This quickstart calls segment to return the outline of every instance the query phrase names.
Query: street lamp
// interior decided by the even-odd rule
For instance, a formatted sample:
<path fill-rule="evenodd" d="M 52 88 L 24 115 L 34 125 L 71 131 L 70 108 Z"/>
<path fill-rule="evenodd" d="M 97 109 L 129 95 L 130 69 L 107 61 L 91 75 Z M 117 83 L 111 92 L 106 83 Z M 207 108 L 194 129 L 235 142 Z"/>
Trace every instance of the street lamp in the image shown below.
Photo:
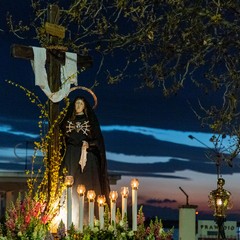
<path fill-rule="evenodd" d="M 209 195 L 209 205 L 214 211 L 215 222 L 217 223 L 218 227 L 218 238 L 220 237 L 223 239 L 225 239 L 224 223 L 226 220 L 226 213 L 227 209 L 231 209 L 232 207 L 232 201 L 230 200 L 231 196 L 231 193 L 223 188 L 225 181 L 223 178 L 218 178 L 217 184 L 217 188 L 216 190 L 212 190 Z"/>

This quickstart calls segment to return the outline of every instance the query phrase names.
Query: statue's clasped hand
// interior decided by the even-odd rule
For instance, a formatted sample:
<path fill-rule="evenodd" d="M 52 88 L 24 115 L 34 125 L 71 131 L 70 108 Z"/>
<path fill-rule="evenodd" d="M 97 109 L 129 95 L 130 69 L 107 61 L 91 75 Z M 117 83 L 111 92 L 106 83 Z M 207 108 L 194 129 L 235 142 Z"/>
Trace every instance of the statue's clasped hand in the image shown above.
<path fill-rule="evenodd" d="M 79 163 L 81 167 L 81 168 L 82 173 L 84 169 L 87 161 L 87 149 L 89 146 L 88 142 L 84 141 L 82 143 L 82 149 Z"/>

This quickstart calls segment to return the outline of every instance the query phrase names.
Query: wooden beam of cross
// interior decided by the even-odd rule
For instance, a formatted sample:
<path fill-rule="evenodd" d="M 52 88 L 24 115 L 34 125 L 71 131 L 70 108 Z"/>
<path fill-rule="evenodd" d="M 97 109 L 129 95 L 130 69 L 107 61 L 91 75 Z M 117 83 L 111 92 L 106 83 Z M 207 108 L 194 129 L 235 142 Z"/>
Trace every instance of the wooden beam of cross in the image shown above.
<path fill-rule="evenodd" d="M 47 49 L 46 66 L 48 80 L 48 84 L 51 92 L 58 92 L 61 86 L 60 75 L 61 77 L 60 67 L 65 64 L 65 52 L 59 51 L 56 49 Z M 11 55 L 16 58 L 19 58 L 32 60 L 34 59 L 34 55 L 32 47 L 14 44 L 11 48 Z M 50 161 L 54 155 L 54 151 L 59 151 L 59 126 L 55 126 L 53 130 L 53 136 L 50 140 L 48 152 L 48 167 L 52 165 Z M 57 26 L 59 29 L 58 24 L 60 16 L 59 13 L 59 7 L 56 5 L 49 5 L 48 10 L 48 26 Z M 59 103 L 55 103 L 51 101 L 48 101 L 49 121 L 49 129 L 57 118 L 59 114 Z M 83 56 L 77 55 L 77 65 L 79 69 L 87 68 L 91 67 L 93 62 L 91 56 Z M 58 46 L 59 38 L 62 34 L 56 35 L 51 35 L 49 32 L 48 37 L 48 42 L 50 46 Z M 51 171 L 49 171 L 48 178 L 48 199 L 49 201 L 52 185 L 51 187 L 52 178 Z"/>
<path fill-rule="evenodd" d="M 19 58 L 31 60 L 34 60 L 34 57 L 33 48 L 28 46 L 13 44 L 11 47 L 11 56 L 15 58 Z M 93 63 L 92 58 L 89 56 L 84 56 L 78 55 L 77 58 L 77 63 L 78 67 L 82 69 L 86 69 L 92 67 Z M 65 64 L 65 52 L 63 52 L 56 50 L 52 49 L 54 50 L 49 50 L 47 54 L 50 54 L 50 51 L 53 56 L 54 56 L 56 60 L 60 62 L 61 66 Z"/>

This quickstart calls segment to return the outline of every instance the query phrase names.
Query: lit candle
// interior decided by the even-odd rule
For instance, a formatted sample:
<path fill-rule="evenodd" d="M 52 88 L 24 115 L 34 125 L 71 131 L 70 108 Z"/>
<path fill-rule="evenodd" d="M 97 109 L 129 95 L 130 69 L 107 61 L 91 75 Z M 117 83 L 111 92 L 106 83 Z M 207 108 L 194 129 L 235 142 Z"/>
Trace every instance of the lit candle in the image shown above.
<path fill-rule="evenodd" d="M 83 226 L 84 214 L 84 197 L 86 189 L 84 185 L 78 185 L 77 190 L 77 191 L 79 195 L 79 230 L 82 234 L 83 230 Z"/>
<path fill-rule="evenodd" d="M 115 225 L 116 217 L 116 201 L 118 197 L 118 195 L 117 191 L 111 191 L 109 195 L 109 196 L 111 203 L 111 224 L 114 225 Z"/>
<path fill-rule="evenodd" d="M 128 187 L 123 187 L 121 188 L 122 202 L 122 218 L 123 220 L 126 215 L 127 217 L 127 202 L 129 191 Z"/>
<path fill-rule="evenodd" d="M 94 203 L 96 195 L 94 190 L 90 190 L 87 192 L 87 196 L 89 203 L 89 227 L 92 228 L 94 227 Z"/>
<path fill-rule="evenodd" d="M 67 187 L 67 229 L 69 230 L 72 223 L 72 186 L 74 182 L 74 180 L 73 176 L 66 176 L 65 179 L 65 183 Z"/>
<path fill-rule="evenodd" d="M 137 192 L 139 184 L 139 183 L 138 179 L 132 179 L 131 183 L 132 191 L 132 229 L 133 231 L 137 231 Z"/>
<path fill-rule="evenodd" d="M 104 195 L 98 195 L 97 201 L 98 203 L 99 211 L 99 215 L 100 229 L 103 229 L 104 227 L 104 206 L 106 199 Z"/>

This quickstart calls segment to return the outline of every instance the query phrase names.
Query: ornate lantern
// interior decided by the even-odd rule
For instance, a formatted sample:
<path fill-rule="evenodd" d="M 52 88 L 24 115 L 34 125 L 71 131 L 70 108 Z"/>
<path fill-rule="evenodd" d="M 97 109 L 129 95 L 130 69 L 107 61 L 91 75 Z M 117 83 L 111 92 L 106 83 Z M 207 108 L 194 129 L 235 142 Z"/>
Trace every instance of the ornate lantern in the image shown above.
<path fill-rule="evenodd" d="M 226 210 L 232 208 L 232 201 L 230 200 L 231 196 L 231 193 L 223 188 L 225 181 L 223 178 L 218 178 L 217 185 L 218 183 L 218 185 L 217 189 L 210 192 L 209 199 L 209 206 L 214 209 L 214 216 L 217 217 L 226 217 Z"/>
<path fill-rule="evenodd" d="M 218 178 L 217 185 L 218 186 L 216 190 L 211 191 L 209 195 L 209 205 L 213 210 L 214 208 L 214 214 L 215 220 L 218 226 L 218 237 L 222 236 L 222 239 L 225 239 L 224 224 L 224 223 L 226 220 L 226 213 L 227 209 L 231 209 L 232 208 L 231 193 L 223 188 L 225 181 L 223 178 Z"/>

